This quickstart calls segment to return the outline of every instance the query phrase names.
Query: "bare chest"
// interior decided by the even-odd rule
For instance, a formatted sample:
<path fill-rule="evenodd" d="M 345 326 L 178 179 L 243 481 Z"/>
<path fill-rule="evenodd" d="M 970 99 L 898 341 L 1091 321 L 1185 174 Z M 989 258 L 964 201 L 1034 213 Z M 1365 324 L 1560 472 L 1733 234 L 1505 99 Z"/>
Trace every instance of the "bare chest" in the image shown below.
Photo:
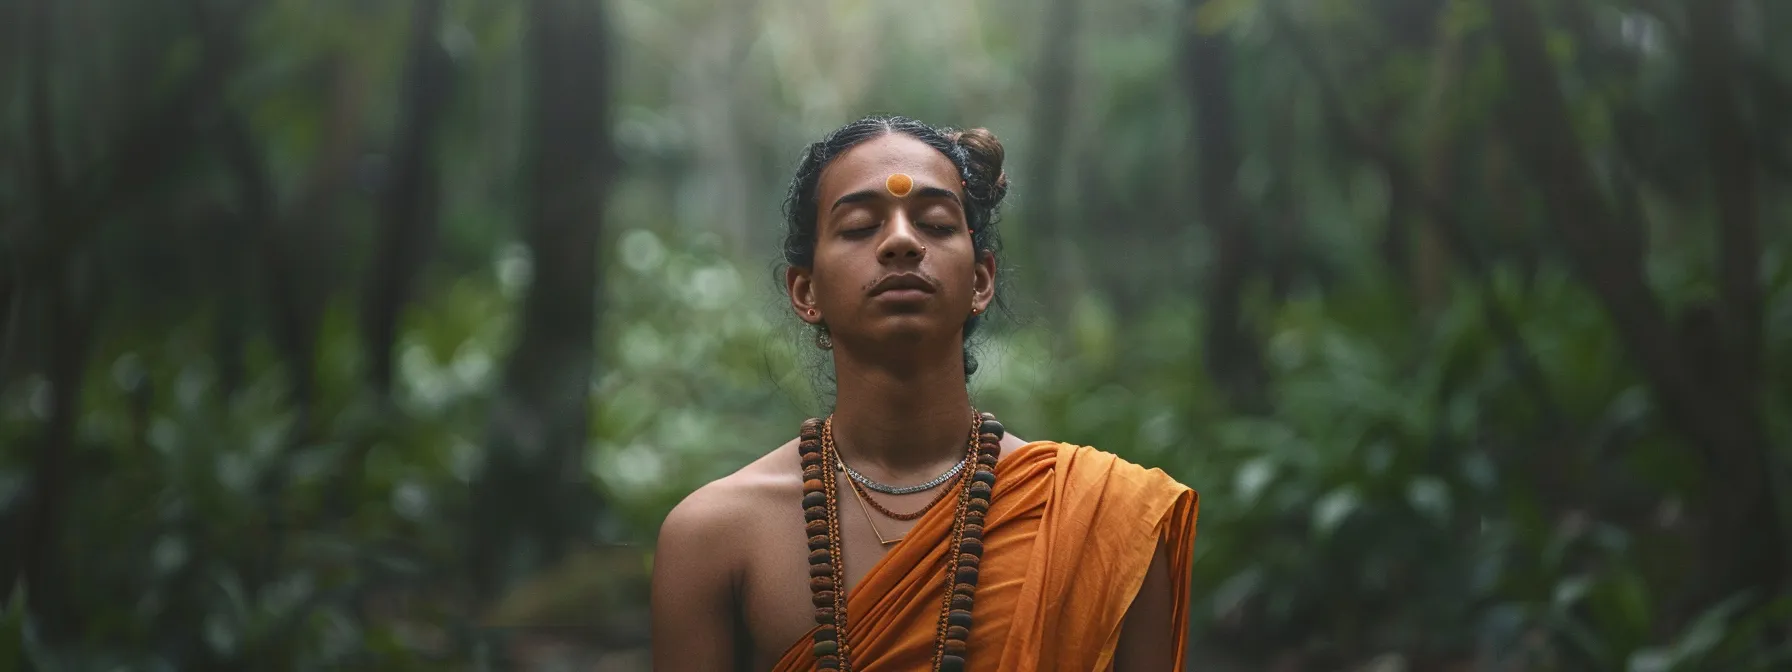
<path fill-rule="evenodd" d="M 783 506 L 765 511 L 759 543 L 746 550 L 747 560 L 742 584 L 741 603 L 743 625 L 751 642 L 756 669 L 770 669 L 788 648 L 800 640 L 816 625 L 810 583 L 807 540 L 796 494 Z M 915 523 L 892 519 L 863 506 L 848 489 L 841 489 L 838 514 L 848 594 Z M 934 492 L 897 497 L 881 497 L 877 502 L 892 511 L 907 513 L 927 505 Z"/>

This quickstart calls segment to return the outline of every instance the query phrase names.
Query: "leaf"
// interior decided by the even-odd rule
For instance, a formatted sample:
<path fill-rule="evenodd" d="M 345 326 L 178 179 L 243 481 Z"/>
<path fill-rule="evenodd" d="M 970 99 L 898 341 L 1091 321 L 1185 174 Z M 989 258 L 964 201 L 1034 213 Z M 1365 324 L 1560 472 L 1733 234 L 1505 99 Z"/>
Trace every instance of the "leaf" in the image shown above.
<path fill-rule="evenodd" d="M 1449 488 L 1442 480 L 1431 476 L 1421 476 L 1409 482 L 1407 488 L 1407 499 L 1414 509 L 1441 525 L 1448 524 L 1451 514 L 1451 496 Z"/>
<path fill-rule="evenodd" d="M 1763 628 L 1773 627 L 1777 621 L 1782 622 L 1792 607 L 1792 597 L 1743 612 L 1751 597 L 1749 591 L 1735 595 L 1708 608 L 1687 625 L 1665 652 L 1678 669 L 1773 669 L 1772 654 L 1758 646 Z"/>
<path fill-rule="evenodd" d="M 1556 610 L 1565 612 L 1573 608 L 1588 592 L 1593 584 L 1591 578 L 1585 575 L 1576 575 L 1568 577 L 1557 583 L 1553 592 L 1552 603 Z"/>
<path fill-rule="evenodd" d="M 1313 525 L 1316 531 L 1323 536 L 1332 532 L 1359 507 L 1361 497 L 1352 486 L 1344 486 L 1330 492 L 1313 507 Z"/>
<path fill-rule="evenodd" d="M 1626 665 L 1627 672 L 1668 672 L 1675 667 L 1675 659 L 1672 654 L 1662 648 L 1646 648 L 1632 653 Z"/>
<path fill-rule="evenodd" d="M 1276 471 L 1275 463 L 1266 458 L 1256 458 L 1240 466 L 1234 478 L 1234 482 L 1240 504 L 1248 505 L 1256 500 L 1263 490 L 1274 478 Z"/>

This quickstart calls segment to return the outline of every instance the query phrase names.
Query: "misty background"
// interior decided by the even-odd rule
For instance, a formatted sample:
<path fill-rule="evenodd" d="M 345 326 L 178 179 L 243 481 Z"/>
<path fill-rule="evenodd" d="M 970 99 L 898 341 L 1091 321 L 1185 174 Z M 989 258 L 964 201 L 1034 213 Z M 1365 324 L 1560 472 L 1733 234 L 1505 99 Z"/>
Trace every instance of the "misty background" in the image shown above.
<path fill-rule="evenodd" d="M 0 0 L 0 624 L 0 668 L 33 670 L 436 669 L 647 670 L 649 557 L 661 518 L 684 494 L 774 448 L 826 407 L 824 362 L 785 304 L 775 272 L 784 190 L 805 144 L 866 113 L 992 130 L 1007 146 L 1012 190 L 1002 212 L 1010 308 L 990 320 L 972 397 L 1021 436 L 1093 445 L 1167 472 L 1203 495 L 1191 604 L 1190 669 L 1287 671 L 1768 670 L 1792 663 L 1792 243 L 1791 4 L 1777 0 L 734 0 Z"/>

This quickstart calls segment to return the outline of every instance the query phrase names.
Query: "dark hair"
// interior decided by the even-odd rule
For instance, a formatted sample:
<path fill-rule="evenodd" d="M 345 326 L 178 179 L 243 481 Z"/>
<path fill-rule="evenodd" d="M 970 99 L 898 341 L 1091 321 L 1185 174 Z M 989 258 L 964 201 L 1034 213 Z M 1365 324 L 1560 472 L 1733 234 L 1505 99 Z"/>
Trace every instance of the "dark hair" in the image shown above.
<path fill-rule="evenodd" d="M 785 234 L 781 249 L 784 264 L 812 268 L 817 241 L 817 187 L 822 170 L 842 153 L 867 140 L 892 134 L 908 135 L 937 150 L 954 164 L 964 185 L 964 209 L 974 249 L 980 257 L 985 252 L 1000 254 L 999 206 L 1009 187 L 1003 168 L 1004 148 L 994 134 L 982 128 L 962 130 L 933 126 L 901 116 L 869 116 L 840 127 L 807 147 L 797 168 L 784 203 Z M 965 341 L 965 373 L 968 378 L 978 367 L 971 350 L 972 336 L 989 311 L 968 318 L 963 329 Z M 999 283 L 991 308 L 1003 306 Z"/>

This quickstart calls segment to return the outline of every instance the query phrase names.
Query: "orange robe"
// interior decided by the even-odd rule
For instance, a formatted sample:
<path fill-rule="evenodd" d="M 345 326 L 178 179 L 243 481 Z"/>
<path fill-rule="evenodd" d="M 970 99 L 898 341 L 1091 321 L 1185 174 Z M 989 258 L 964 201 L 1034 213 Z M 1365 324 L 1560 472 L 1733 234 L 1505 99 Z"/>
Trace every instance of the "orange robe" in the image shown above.
<path fill-rule="evenodd" d="M 1034 441 L 1001 459 L 985 524 L 984 543 L 968 647 L 968 670 L 979 672 L 1065 671 L 1086 672 L 1111 668 L 1123 618 L 1144 579 L 1161 537 L 1164 542 L 1175 594 L 1171 625 L 1175 637 L 1174 670 L 1183 667 L 1191 558 L 1199 496 L 1158 469 L 1146 469 L 1094 448 Z M 940 505 L 924 516 L 848 594 L 847 630 L 854 668 L 866 672 L 907 672 L 930 669 L 944 585 L 945 542 L 954 516 L 953 507 Z M 774 672 L 813 670 L 812 631 L 785 651 Z"/>

